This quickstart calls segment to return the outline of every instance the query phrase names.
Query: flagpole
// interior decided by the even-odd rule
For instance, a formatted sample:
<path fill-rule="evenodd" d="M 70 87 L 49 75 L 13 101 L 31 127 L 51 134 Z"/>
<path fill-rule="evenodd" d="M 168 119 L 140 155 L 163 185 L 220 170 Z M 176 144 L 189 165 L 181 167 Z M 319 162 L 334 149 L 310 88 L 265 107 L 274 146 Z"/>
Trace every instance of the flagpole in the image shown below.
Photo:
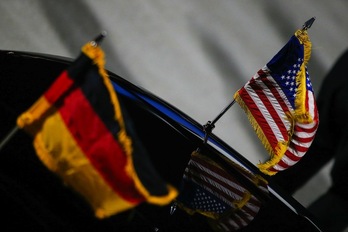
<path fill-rule="evenodd" d="M 220 112 L 213 121 L 209 121 L 203 126 L 203 130 L 205 133 L 205 135 L 204 139 L 203 144 L 206 144 L 208 138 L 212 131 L 215 127 L 215 123 L 231 108 L 235 102 L 235 98 L 233 101 Z"/>
<path fill-rule="evenodd" d="M 107 34 L 107 32 L 106 31 L 102 31 L 95 39 L 91 41 L 92 45 L 95 46 L 101 45 L 100 44 L 106 36 Z"/>
<path fill-rule="evenodd" d="M 259 199 L 264 203 L 268 201 L 271 197 L 269 195 L 261 191 L 255 184 L 251 182 L 243 175 L 239 172 L 240 171 L 235 170 L 228 165 L 223 158 L 219 156 L 215 156 L 215 161 L 225 170 L 231 175 L 237 177 L 238 180 L 252 192 Z M 233 98 L 233 101 L 228 105 L 217 115 L 213 121 L 209 121 L 203 126 L 203 130 L 205 133 L 203 144 L 206 144 L 209 136 L 215 126 L 215 123 L 233 106 L 236 101 Z M 171 216 L 175 211 L 177 207 L 177 206 L 174 202 L 171 207 L 170 212 Z M 197 147 L 197 151 L 201 150 L 201 147 Z"/>
<path fill-rule="evenodd" d="M 1 142 L 0 145 L 0 152 L 2 149 L 9 141 L 16 133 L 19 129 L 19 127 L 15 126 L 6 136 Z"/>
<path fill-rule="evenodd" d="M 306 30 L 310 28 L 314 22 L 316 18 L 314 17 L 310 18 L 312 19 L 307 20 L 304 24 L 302 28 L 302 30 Z"/>

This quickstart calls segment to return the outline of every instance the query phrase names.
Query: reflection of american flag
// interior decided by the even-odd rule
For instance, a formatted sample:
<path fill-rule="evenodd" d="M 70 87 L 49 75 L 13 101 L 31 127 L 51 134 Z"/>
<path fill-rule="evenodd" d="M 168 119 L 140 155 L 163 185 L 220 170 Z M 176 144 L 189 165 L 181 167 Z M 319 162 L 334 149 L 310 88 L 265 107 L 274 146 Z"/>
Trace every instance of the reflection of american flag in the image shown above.
<path fill-rule="evenodd" d="M 254 196 L 233 177 L 217 164 L 207 157 L 200 154 L 194 151 L 184 173 L 183 180 L 183 188 L 178 199 L 179 205 L 189 213 L 197 212 L 209 217 L 212 225 L 221 231 L 234 231 L 249 224 L 254 218 L 258 212 L 261 205 L 260 201 Z M 239 170 L 251 181 L 255 181 L 256 176 L 239 167 Z M 263 191 L 267 192 L 265 181 L 259 186 Z"/>
<path fill-rule="evenodd" d="M 306 66 L 310 56 L 311 45 L 306 31 L 298 31 L 291 37 L 289 41 L 267 65 L 258 71 L 246 85 L 236 92 L 235 97 L 236 100 L 246 112 L 251 123 L 260 139 L 271 156 L 270 160 L 263 164 L 259 164 L 260 170 L 267 174 L 272 175 L 278 172 L 286 169 L 298 162 L 304 155 L 310 146 L 314 138 L 319 122 L 316 104 L 312 86 Z"/>

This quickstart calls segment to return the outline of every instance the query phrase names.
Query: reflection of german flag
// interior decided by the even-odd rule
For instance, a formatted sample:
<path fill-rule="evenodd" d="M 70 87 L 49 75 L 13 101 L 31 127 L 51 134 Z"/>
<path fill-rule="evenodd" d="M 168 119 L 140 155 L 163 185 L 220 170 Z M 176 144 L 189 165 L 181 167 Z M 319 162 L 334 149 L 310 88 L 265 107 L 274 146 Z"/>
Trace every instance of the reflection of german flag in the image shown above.
<path fill-rule="evenodd" d="M 44 94 L 32 105 L 30 109 L 18 117 L 17 123 L 18 127 L 23 128 L 34 137 L 34 146 L 39 157 L 48 168 L 62 178 L 64 182 L 81 194 L 91 205 L 95 211 L 97 217 L 104 218 L 133 207 L 142 202 L 146 201 L 150 203 L 162 205 L 168 204 L 177 195 L 177 191 L 161 179 L 150 163 L 146 153 L 137 139 L 133 130 L 128 131 L 131 127 L 129 119 L 123 120 L 120 104 L 104 68 L 104 53 L 100 48 L 89 43 L 82 48 L 82 54 L 68 69 L 64 71 Z M 142 162 L 133 162 L 134 158 L 142 160 Z"/>

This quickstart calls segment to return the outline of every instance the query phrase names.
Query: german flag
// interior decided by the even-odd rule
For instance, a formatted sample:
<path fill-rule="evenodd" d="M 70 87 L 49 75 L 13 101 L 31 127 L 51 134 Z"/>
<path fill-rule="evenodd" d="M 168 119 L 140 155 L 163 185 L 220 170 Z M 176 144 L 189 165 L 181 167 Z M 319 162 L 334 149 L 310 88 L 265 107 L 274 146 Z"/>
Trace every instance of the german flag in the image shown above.
<path fill-rule="evenodd" d="M 141 149 L 141 141 L 137 141 L 134 130 L 127 131 L 131 123 L 130 119 L 124 119 L 120 103 L 104 68 L 105 64 L 104 53 L 99 46 L 91 42 L 83 46 L 80 56 L 74 61 L 70 67 L 63 71 L 44 94 L 25 112 L 18 117 L 16 124 L 34 137 L 33 144 L 38 156 L 47 168 L 57 175 L 68 185 L 84 197 L 94 210 L 97 218 L 104 218 L 134 207 L 143 202 L 147 202 L 151 204 L 164 205 L 169 204 L 177 195 L 177 190 L 162 179 L 152 165 L 144 149 Z M 134 155 L 143 161 L 135 166 L 133 160 Z"/>

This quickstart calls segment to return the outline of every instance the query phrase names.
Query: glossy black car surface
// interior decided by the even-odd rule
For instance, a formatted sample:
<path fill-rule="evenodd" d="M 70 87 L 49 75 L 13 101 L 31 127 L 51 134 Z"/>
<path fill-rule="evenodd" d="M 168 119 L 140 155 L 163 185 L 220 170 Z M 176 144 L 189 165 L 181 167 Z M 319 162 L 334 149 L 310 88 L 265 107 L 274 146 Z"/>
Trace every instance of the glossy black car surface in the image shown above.
<path fill-rule="evenodd" d="M 96 219 L 87 204 L 75 193 L 61 183 L 59 179 L 45 168 L 37 158 L 31 144 L 32 140 L 28 135 L 19 130 L 6 144 L 0 152 L 1 156 L 0 169 L 0 201 L 3 211 L 1 222 L 2 227 L 9 231 L 17 229 L 28 231 L 212 231 L 203 216 L 197 215 L 191 216 L 178 208 L 172 216 L 169 212 L 171 206 L 161 207 L 143 204 L 130 211 L 102 220 Z M 142 88 L 133 84 L 113 73 L 108 72 L 121 101 L 135 125 L 138 135 L 151 156 L 151 160 L 159 173 L 169 182 L 179 189 L 185 167 L 190 158 L 191 152 L 202 145 L 204 134 L 203 126 L 178 109 Z M 5 138 L 15 125 L 17 116 L 29 107 L 49 86 L 59 73 L 71 63 L 70 59 L 43 54 L 38 54 L 16 51 L 0 51 L 0 88 L 1 124 L 0 131 L 1 139 Z M 311 215 L 295 200 L 276 186 L 268 185 L 269 195 L 265 196 L 258 192 L 258 188 L 240 179 L 250 191 L 262 201 L 262 206 L 259 212 L 252 222 L 239 231 L 320 231 Z M 260 175 L 267 179 L 256 167 L 222 140 L 212 134 L 204 147 L 218 159 L 226 157 L 255 174 Z M 236 172 L 235 171 L 236 178 L 244 178 Z"/>

